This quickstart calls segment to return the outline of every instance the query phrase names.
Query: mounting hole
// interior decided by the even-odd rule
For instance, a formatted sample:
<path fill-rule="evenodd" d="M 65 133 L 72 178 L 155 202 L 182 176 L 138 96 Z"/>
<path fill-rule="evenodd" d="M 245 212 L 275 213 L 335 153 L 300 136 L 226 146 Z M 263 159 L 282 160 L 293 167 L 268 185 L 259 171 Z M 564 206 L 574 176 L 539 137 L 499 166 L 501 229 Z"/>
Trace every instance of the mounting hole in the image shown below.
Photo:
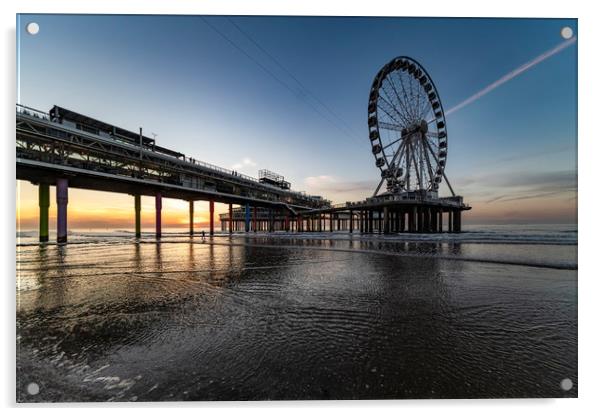
<path fill-rule="evenodd" d="M 562 28 L 560 33 L 562 37 L 563 38 L 568 40 L 569 39 L 573 36 L 573 29 L 567 26 Z"/>
<path fill-rule="evenodd" d="M 26 25 L 26 31 L 31 35 L 36 35 L 39 31 L 40 27 L 39 26 L 36 22 L 31 22 Z"/>
<path fill-rule="evenodd" d="M 31 395 L 36 395 L 39 393 L 40 389 L 39 385 L 37 383 L 33 382 L 31 383 L 29 383 L 26 388 L 28 394 Z"/>
<path fill-rule="evenodd" d="M 571 379 L 567 378 L 565 378 L 560 382 L 560 386 L 562 390 L 567 391 L 571 390 L 573 387 L 573 383 Z"/>

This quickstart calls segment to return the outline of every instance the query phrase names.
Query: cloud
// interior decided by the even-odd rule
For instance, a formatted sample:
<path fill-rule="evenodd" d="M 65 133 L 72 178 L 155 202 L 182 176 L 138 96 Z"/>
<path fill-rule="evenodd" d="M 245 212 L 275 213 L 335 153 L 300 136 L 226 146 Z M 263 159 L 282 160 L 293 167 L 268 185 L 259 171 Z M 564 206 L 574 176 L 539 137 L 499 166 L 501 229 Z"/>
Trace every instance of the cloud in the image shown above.
<path fill-rule="evenodd" d="M 320 175 L 318 176 L 312 176 L 304 178 L 304 184 L 308 187 L 315 188 L 324 189 L 325 186 L 328 186 L 336 182 L 336 180 L 333 176 L 327 175 Z"/>
<path fill-rule="evenodd" d="M 308 192 L 312 193 L 321 194 L 329 198 L 335 199 L 335 202 L 340 201 L 362 200 L 372 194 L 377 185 L 374 181 L 349 181 L 330 175 L 319 175 L 304 178 L 304 184 Z"/>
<path fill-rule="evenodd" d="M 231 166 L 231 169 L 240 169 L 250 167 L 254 167 L 258 165 L 251 159 L 249 158 L 244 158 L 242 161 Z"/>
<path fill-rule="evenodd" d="M 471 195 L 472 201 L 482 201 L 489 204 L 502 202 L 517 201 L 529 199 L 547 198 L 558 195 L 577 194 L 577 173 L 572 170 L 563 170 L 561 171 L 531 172 L 517 171 L 510 173 L 483 175 L 477 179 L 471 178 L 460 178 L 466 195 Z"/>
<path fill-rule="evenodd" d="M 541 150 L 530 152 L 520 152 L 502 157 L 483 161 L 474 164 L 474 166 L 479 168 L 484 167 L 489 167 L 497 165 L 506 165 L 511 162 L 515 162 L 526 161 L 532 159 L 544 158 L 548 156 L 559 154 L 565 154 L 565 153 L 578 150 L 576 140 L 569 138 L 568 141 L 573 141 L 574 143 L 567 145 L 562 145 L 547 149 L 548 150 Z"/>

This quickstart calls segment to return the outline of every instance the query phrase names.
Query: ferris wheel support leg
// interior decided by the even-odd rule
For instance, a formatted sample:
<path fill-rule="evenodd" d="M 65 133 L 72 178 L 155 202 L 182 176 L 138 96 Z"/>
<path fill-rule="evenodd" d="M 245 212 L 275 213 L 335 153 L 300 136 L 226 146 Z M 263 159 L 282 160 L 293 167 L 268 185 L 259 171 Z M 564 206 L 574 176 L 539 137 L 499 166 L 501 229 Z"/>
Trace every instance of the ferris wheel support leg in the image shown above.
<path fill-rule="evenodd" d="M 382 178 L 373 194 L 373 196 L 376 196 L 378 193 L 381 187 L 384 182 L 384 180 L 386 179 Z"/>
<path fill-rule="evenodd" d="M 452 196 L 456 196 L 454 191 L 445 173 L 446 172 L 443 172 L 443 176 L 449 188 L 451 193 L 452 193 Z"/>

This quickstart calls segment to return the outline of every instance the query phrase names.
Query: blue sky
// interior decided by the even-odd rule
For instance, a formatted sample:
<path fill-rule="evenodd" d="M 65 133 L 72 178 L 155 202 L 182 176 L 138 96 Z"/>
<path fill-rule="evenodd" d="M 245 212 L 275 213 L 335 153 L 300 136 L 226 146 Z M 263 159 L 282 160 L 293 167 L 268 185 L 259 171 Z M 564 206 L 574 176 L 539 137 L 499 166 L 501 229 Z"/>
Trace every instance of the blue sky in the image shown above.
<path fill-rule="evenodd" d="M 560 28 L 568 26 L 578 33 L 575 19 L 493 19 L 264 17 L 22 15 L 17 25 L 19 48 L 19 92 L 21 104 L 45 110 L 57 104 L 136 131 L 141 125 L 147 134 L 156 133 L 158 143 L 199 159 L 256 176 L 258 169 L 267 168 L 285 175 L 295 189 L 321 194 L 335 202 L 365 198 L 374 189 L 380 177 L 367 138 L 367 96 L 375 73 L 393 57 L 405 54 L 419 61 L 429 72 L 447 109 L 458 103 L 524 63 L 561 43 Z M 448 117 L 449 154 L 446 172 L 457 192 L 475 206 L 468 219 L 477 222 L 570 222 L 575 220 L 576 172 L 577 48 L 574 44 Z M 23 30 L 29 20 L 40 24 L 40 32 L 32 37 Z M 233 22 L 254 39 L 260 48 L 239 31 Z"/>

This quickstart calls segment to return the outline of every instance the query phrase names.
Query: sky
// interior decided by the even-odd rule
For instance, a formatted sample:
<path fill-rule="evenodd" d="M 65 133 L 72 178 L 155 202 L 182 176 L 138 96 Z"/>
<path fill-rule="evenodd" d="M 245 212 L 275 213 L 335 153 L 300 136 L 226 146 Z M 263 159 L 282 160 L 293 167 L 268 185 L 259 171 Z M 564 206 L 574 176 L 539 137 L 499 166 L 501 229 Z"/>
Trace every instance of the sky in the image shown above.
<path fill-rule="evenodd" d="M 56 104 L 136 132 L 140 126 L 147 135 L 156 134 L 157 143 L 195 158 L 253 176 L 264 167 L 284 175 L 295 190 L 321 195 L 336 203 L 359 200 L 371 195 L 381 178 L 368 141 L 367 110 L 368 93 L 376 72 L 394 57 L 404 55 L 418 60 L 435 82 L 444 107 L 450 110 L 476 94 L 477 98 L 447 116 L 449 146 L 446 173 L 455 191 L 474 208 L 465 215 L 464 222 L 485 224 L 540 223 L 576 223 L 577 182 L 577 41 L 502 83 L 495 82 L 562 43 L 561 28 L 569 26 L 577 36 L 576 19 L 501 19 L 167 16 L 23 15 L 17 18 L 18 103 L 46 111 Z M 69 189 L 69 225 L 74 228 L 108 228 L 133 227 L 133 196 Z M 18 221 L 21 229 L 37 227 L 37 187 L 17 180 Z M 188 215 L 187 201 L 165 200 L 163 224 L 186 227 Z M 154 201 L 143 197 L 143 226 L 153 227 Z M 196 202 L 195 222 L 202 227 L 208 222 L 207 202 Z M 33 20 L 40 26 L 39 34 L 29 36 L 24 27 Z M 54 202 L 50 209 L 51 227 L 55 217 Z"/>

